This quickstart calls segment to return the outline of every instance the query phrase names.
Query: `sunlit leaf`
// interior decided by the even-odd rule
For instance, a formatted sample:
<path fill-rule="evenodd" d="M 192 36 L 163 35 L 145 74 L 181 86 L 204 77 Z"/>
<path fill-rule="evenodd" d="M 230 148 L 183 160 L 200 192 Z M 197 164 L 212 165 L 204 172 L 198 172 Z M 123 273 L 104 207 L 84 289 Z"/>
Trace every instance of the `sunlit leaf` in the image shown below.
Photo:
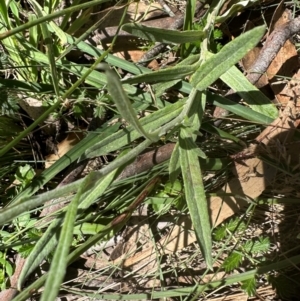
<path fill-rule="evenodd" d="M 154 142 L 158 140 L 159 138 L 157 135 L 146 132 L 142 126 L 136 115 L 137 115 L 133 109 L 129 99 L 122 87 L 121 83 L 115 72 L 111 70 L 106 64 L 99 64 L 98 67 L 99 69 L 104 70 L 107 77 L 107 87 L 110 94 L 117 107 L 119 112 L 125 120 L 129 122 L 135 129 L 138 132 L 146 138 Z"/>
<path fill-rule="evenodd" d="M 224 261 L 223 266 L 226 271 L 229 272 L 233 270 L 239 266 L 243 258 L 244 257 L 240 254 L 242 253 L 234 252 L 228 256 Z"/>
<path fill-rule="evenodd" d="M 265 32 L 266 28 L 265 26 L 259 26 L 241 35 L 235 39 L 224 46 L 218 53 L 211 56 L 198 68 L 191 78 L 191 84 L 195 87 L 200 90 L 204 90 L 205 89 L 214 82 L 224 73 L 231 67 L 244 57 L 244 55 L 248 52 L 258 43 Z"/>
<path fill-rule="evenodd" d="M 242 283 L 241 288 L 247 293 L 249 297 L 254 296 L 255 296 L 256 292 L 256 280 L 254 276 L 253 278 L 251 278 L 247 280 L 242 281 Z"/>
<path fill-rule="evenodd" d="M 147 40 L 155 42 L 180 44 L 202 40 L 205 35 L 204 35 L 203 31 L 195 31 L 191 30 L 185 31 L 180 31 L 167 29 L 148 27 L 140 24 L 134 23 L 129 23 L 122 26 L 122 30 L 126 31 L 137 37 Z"/>

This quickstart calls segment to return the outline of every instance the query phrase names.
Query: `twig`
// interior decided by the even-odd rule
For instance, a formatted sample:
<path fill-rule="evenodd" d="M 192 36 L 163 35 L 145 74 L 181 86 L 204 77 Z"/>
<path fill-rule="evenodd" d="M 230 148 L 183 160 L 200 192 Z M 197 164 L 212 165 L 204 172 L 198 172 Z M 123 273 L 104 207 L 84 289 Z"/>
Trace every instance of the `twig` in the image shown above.
<path fill-rule="evenodd" d="M 164 0 L 158 0 L 158 1 L 163 8 L 170 17 L 175 17 L 175 14 L 174 13 L 166 3 Z"/>
<path fill-rule="evenodd" d="M 259 79 L 266 71 L 277 54 L 286 41 L 295 34 L 300 31 L 300 17 L 298 17 L 280 26 L 273 31 L 268 37 L 257 59 L 253 65 L 250 69 L 250 73 L 247 75 L 247 79 L 254 85 Z"/>
<path fill-rule="evenodd" d="M 165 145 L 153 150 L 141 155 L 137 157 L 135 161 L 126 167 L 116 180 L 119 180 L 124 179 L 135 175 L 151 169 L 152 168 L 156 165 L 161 163 L 169 159 L 175 146 L 175 144 L 173 143 L 169 143 Z"/>

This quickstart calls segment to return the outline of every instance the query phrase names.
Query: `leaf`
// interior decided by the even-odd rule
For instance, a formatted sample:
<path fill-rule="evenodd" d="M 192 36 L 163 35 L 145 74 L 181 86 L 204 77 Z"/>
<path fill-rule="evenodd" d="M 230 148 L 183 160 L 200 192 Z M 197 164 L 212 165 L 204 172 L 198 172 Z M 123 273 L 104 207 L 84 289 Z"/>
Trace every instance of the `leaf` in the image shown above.
<path fill-rule="evenodd" d="M 86 209 L 90 207 L 96 199 L 100 198 L 116 177 L 123 169 L 125 167 L 123 167 L 113 171 L 103 178 L 97 179 L 98 178 L 96 173 L 95 172 L 91 172 L 88 177 L 87 182 L 89 182 L 90 187 L 83 193 L 82 199 L 80 199 L 79 209 Z M 129 152 L 128 150 L 125 150 L 117 157 L 120 158 L 122 157 Z M 97 203 L 100 204 L 100 201 Z"/>
<path fill-rule="evenodd" d="M 27 82 L 16 80 L 4 79 L 0 79 L 0 88 L 2 89 L 15 90 L 22 91 L 26 91 L 40 93 L 46 93 L 53 92 L 54 90 L 52 85 L 46 84 L 41 84 L 33 82 Z M 1 93 L 3 94 L 2 90 Z M 3 101 L 2 99 L 1 102 Z"/>
<path fill-rule="evenodd" d="M 152 87 L 155 92 L 155 94 L 157 98 L 161 96 L 162 94 L 166 92 L 166 90 L 170 88 L 175 85 L 183 79 L 181 78 L 173 80 L 160 82 L 156 84 L 153 84 Z M 177 67 L 181 66 L 192 65 L 196 63 L 200 59 L 200 55 L 189 55 L 189 56 L 177 64 Z"/>
<path fill-rule="evenodd" d="M 241 288 L 247 293 L 249 297 L 254 296 L 255 296 L 256 292 L 256 281 L 255 277 L 252 277 L 252 278 L 242 281 L 242 283 Z"/>
<path fill-rule="evenodd" d="M 129 23 L 123 25 L 121 29 L 130 33 L 133 35 L 143 39 L 148 40 L 155 42 L 168 43 L 172 43 L 179 44 L 192 42 L 202 40 L 205 35 L 203 31 L 195 31 L 191 30 L 187 31 L 181 31 L 158 28 L 148 27 L 140 24 L 134 23 Z"/>
<path fill-rule="evenodd" d="M 227 222 L 224 224 L 220 226 L 214 231 L 215 239 L 217 240 L 221 240 L 228 236 L 230 232 L 234 232 L 237 233 L 243 231 L 245 231 L 247 227 L 245 223 L 238 218 L 234 218 L 236 219 L 231 219 Z"/>
<path fill-rule="evenodd" d="M 272 123 L 273 119 L 267 116 L 260 113 L 256 112 L 251 109 L 241 105 L 235 102 L 223 97 L 213 93 L 207 91 L 208 98 L 207 99 L 208 102 L 221 108 L 223 108 L 237 115 L 242 117 L 246 120 L 248 120 L 256 122 L 260 124 L 267 124 Z"/>
<path fill-rule="evenodd" d="M 232 4 L 226 12 L 221 16 L 217 16 L 215 22 L 218 23 L 222 23 L 226 20 L 232 16 L 236 13 L 256 3 L 256 2 L 260 2 L 257 0 L 247 0 L 243 1 L 238 1 L 238 3 L 234 4 Z"/>
<path fill-rule="evenodd" d="M 230 140 L 235 142 L 245 147 L 246 147 L 246 145 L 242 140 L 235 136 L 230 134 L 223 130 L 219 128 L 212 125 L 211 123 L 207 122 L 202 124 L 201 129 L 209 133 L 214 135 L 219 138 Z"/>
<path fill-rule="evenodd" d="M 167 90 L 175 85 L 183 79 L 176 79 L 174 80 L 164 82 L 156 83 L 158 84 L 153 84 L 152 87 L 155 93 L 155 96 L 158 98 L 160 98 Z"/>
<path fill-rule="evenodd" d="M 114 71 L 110 70 L 107 64 L 102 63 L 98 65 L 98 68 L 104 71 L 107 77 L 107 87 L 110 94 L 117 107 L 119 112 L 123 118 L 131 124 L 135 129 L 138 132 L 143 136 L 151 141 L 156 142 L 159 138 L 157 134 L 153 134 L 147 133 L 142 126 L 136 115 L 128 98 L 122 87 L 121 83 Z"/>
<path fill-rule="evenodd" d="M 186 200 L 194 227 L 195 231 L 200 243 L 204 257 L 209 268 L 212 269 L 211 230 L 207 202 L 204 189 L 199 161 L 197 152 L 193 149 L 189 148 L 191 138 L 183 127 L 180 131 L 179 144 L 180 158 L 180 162 L 184 184 Z"/>
<path fill-rule="evenodd" d="M 27 258 L 30 254 L 32 251 L 34 247 L 34 245 L 32 244 L 24 244 L 24 245 L 12 248 L 16 251 L 21 255 L 21 257 Z"/>
<path fill-rule="evenodd" d="M 238 93 L 241 97 L 249 106 L 253 110 L 259 113 L 274 119 L 278 118 L 278 110 L 274 104 L 257 88 L 249 82 L 247 78 L 239 71 L 237 67 L 233 66 L 219 78 L 223 81 L 231 88 Z"/>
<path fill-rule="evenodd" d="M 66 271 L 68 260 L 69 250 L 72 242 L 73 236 L 73 230 L 75 222 L 80 198 L 86 187 L 89 178 L 87 177 L 82 185 L 78 190 L 76 195 L 68 206 L 67 212 L 64 221 L 61 231 L 58 244 L 54 254 L 53 260 L 52 260 L 47 280 L 46 281 L 44 290 L 41 297 L 41 301 L 55 301 L 61 287 Z"/>
<path fill-rule="evenodd" d="M 179 143 L 176 143 L 176 144 L 173 150 L 169 163 L 169 172 L 170 182 L 174 184 L 181 171 L 181 169 L 179 157 Z"/>
<path fill-rule="evenodd" d="M 29 29 L 29 41 L 31 46 L 37 48 L 38 48 L 38 44 L 40 40 L 41 32 L 40 27 L 38 26 L 34 26 Z M 28 15 L 28 20 L 31 21 L 38 19 L 34 12 L 29 12 Z M 34 66 L 32 69 L 33 70 L 37 70 Z"/>
<path fill-rule="evenodd" d="M 248 241 L 243 245 L 243 249 L 245 249 L 245 251 L 250 253 L 255 254 L 268 251 L 270 247 L 270 242 L 268 237 L 260 237 L 259 240 L 255 240 L 255 241 L 252 240 Z"/>
<path fill-rule="evenodd" d="M 229 272 L 233 270 L 239 266 L 243 258 L 243 256 L 239 253 L 237 252 L 233 252 L 232 254 L 227 257 L 224 261 L 223 266 L 226 272 Z"/>
<path fill-rule="evenodd" d="M 13 268 L 11 264 L 7 261 L 5 263 L 5 270 L 8 276 L 11 277 L 13 274 Z"/>
<path fill-rule="evenodd" d="M 202 178 L 198 155 L 199 155 L 198 146 L 194 143 L 197 136 L 194 132 L 199 129 L 201 124 L 206 101 L 206 93 L 197 91 L 195 88 L 191 92 L 183 110 L 181 114 L 184 114 L 184 124 L 180 130 L 179 139 L 180 164 L 184 183 L 186 200 L 188 206 L 192 221 L 202 252 L 207 264 L 208 268 L 212 269 L 212 261 L 211 250 L 212 246 L 211 237 L 211 228 L 207 202 Z"/>
<path fill-rule="evenodd" d="M 23 165 L 25 166 L 19 166 L 16 172 L 15 177 L 15 178 L 23 184 L 24 184 L 24 186 L 30 182 L 34 177 L 35 176 L 35 172 L 33 168 L 28 164 Z"/>
<path fill-rule="evenodd" d="M 126 83 L 133 84 L 143 82 L 148 83 L 152 82 L 169 81 L 178 79 L 182 79 L 186 76 L 191 75 L 196 69 L 195 65 L 187 65 L 181 66 L 177 66 L 160 70 L 140 75 L 127 79 L 121 82 Z"/>
<path fill-rule="evenodd" d="M 10 23 L 10 21 L 8 13 L 8 5 L 4 2 L 6 1 L 1 0 L 3 1 L 0 1 L 0 12 L 1 16 L 5 22 L 5 23 L 8 27 Z"/>
<path fill-rule="evenodd" d="M 165 90 L 171 87 L 181 80 L 186 76 L 192 74 L 196 69 L 197 62 L 199 61 L 200 55 L 190 55 L 179 63 L 174 67 L 169 68 L 156 71 L 152 72 L 148 69 L 141 67 L 140 71 L 143 71 L 144 74 L 133 77 L 122 81 L 124 83 L 131 83 L 129 84 L 144 82 L 153 82 L 158 81 L 158 83 L 154 85 L 154 89 L 156 89 L 160 95 Z"/>
<path fill-rule="evenodd" d="M 246 230 L 247 228 L 247 226 L 243 220 L 242 222 L 240 218 L 235 218 L 237 219 L 232 219 L 227 223 L 226 224 L 226 228 L 231 232 L 242 232 Z"/>
<path fill-rule="evenodd" d="M 227 234 L 226 227 L 224 226 L 220 226 L 215 229 L 213 234 L 215 242 L 216 241 L 220 241 L 225 238 L 228 233 Z"/>
<path fill-rule="evenodd" d="M 266 26 L 259 26 L 241 35 L 234 40 L 224 46 L 218 53 L 211 56 L 200 66 L 192 76 L 190 81 L 193 87 L 195 87 L 199 90 L 203 90 L 205 89 L 214 82 L 224 73 L 231 67 L 244 57 L 244 55 L 256 45 L 259 41 L 263 35 L 266 29 Z"/>
<path fill-rule="evenodd" d="M 193 149 L 195 153 L 199 157 L 203 159 L 207 159 L 207 157 L 206 155 L 199 147 L 194 141 L 194 139 L 190 139 L 186 141 L 186 143 L 189 149 Z M 194 133 L 191 128 L 187 127 L 185 130 L 187 136 L 191 137 L 195 134 Z"/>

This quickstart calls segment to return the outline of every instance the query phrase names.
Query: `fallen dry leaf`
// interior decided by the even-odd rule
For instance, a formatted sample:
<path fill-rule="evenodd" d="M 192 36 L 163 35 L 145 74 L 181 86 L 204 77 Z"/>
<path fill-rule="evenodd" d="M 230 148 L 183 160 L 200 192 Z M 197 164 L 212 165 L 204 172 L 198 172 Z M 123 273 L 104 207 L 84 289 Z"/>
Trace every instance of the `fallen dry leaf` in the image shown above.
<path fill-rule="evenodd" d="M 123 51 L 114 53 L 114 55 L 127 61 L 132 60 L 130 61 L 137 62 L 142 58 L 145 53 L 145 51 L 139 50 L 121 50 Z M 146 66 L 154 70 L 158 70 L 159 69 L 159 65 L 156 59 L 153 60 Z"/>
<path fill-rule="evenodd" d="M 60 158 L 76 145 L 83 137 L 83 133 L 77 132 L 76 133 L 72 132 L 73 133 L 69 133 L 66 139 L 65 139 L 57 145 L 57 148 L 58 150 L 56 154 L 51 154 L 46 157 L 45 167 L 46 169 L 50 167 L 53 164 Z"/>

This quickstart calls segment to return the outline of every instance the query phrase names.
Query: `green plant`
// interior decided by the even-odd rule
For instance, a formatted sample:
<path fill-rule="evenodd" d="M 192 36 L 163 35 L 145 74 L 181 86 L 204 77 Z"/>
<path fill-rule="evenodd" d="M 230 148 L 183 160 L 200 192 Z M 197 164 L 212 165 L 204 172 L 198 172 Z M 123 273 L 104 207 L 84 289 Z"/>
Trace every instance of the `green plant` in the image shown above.
<path fill-rule="evenodd" d="M 6 254 L 2 252 L 0 252 L 0 286 L 1 290 L 3 290 L 7 288 L 7 277 L 11 277 L 13 273 L 13 268 L 11 264 L 6 258 Z"/>
<path fill-rule="evenodd" d="M 60 10 L 57 1 L 45 3 L 43 7 L 35 1 L 30 1 L 32 12 L 26 20 L 19 12 L 24 10 L 19 2 L 10 1 L 9 6 L 2 2 L 0 8 L 0 14 L 2 25 L 0 37 L 11 61 L 17 68 L 15 80 L 1 79 L 1 83 L 7 91 L 19 90 L 28 97 L 45 98 L 48 104 L 47 110 L 22 132 L 17 132 L 13 139 L 0 150 L 0 156 L 4 157 L 52 113 L 58 114 L 63 111 L 63 105 L 69 98 L 74 99 L 72 109 L 76 118 L 84 115 L 86 97 L 95 105 L 94 114 L 102 117 L 108 110 L 113 116 L 105 121 L 99 129 L 90 133 L 63 157 L 39 175 L 35 175 L 30 167 L 17 173 L 21 181 L 22 190 L 7 207 L 0 211 L 0 223 L 6 227 L 13 220 L 15 234 L 9 237 L 10 242 L 2 245 L 4 249 L 12 248 L 18 237 L 27 243 L 24 248 L 14 248 L 28 258 L 18 284 L 20 290 L 25 280 L 46 258 L 52 257 L 50 271 L 21 292 L 14 300 L 25 300 L 33 289 L 37 290 L 45 284 L 42 300 L 55 300 L 61 287 L 67 266 L 93 245 L 110 237 L 127 221 L 135 207 L 144 199 L 161 214 L 173 205 L 179 210 L 188 209 L 208 270 L 213 268 L 214 256 L 206 193 L 202 176 L 208 151 L 200 148 L 201 132 L 217 134 L 219 138 L 229 140 L 240 146 L 241 140 L 230 132 L 214 128 L 211 122 L 205 115 L 206 104 L 210 103 L 225 108 L 242 119 L 261 124 L 268 124 L 279 115 L 277 109 L 264 94 L 251 84 L 234 65 L 252 48 L 257 44 L 266 31 L 263 25 L 241 35 L 214 53 L 210 43 L 218 33 L 214 23 L 226 21 L 239 8 L 234 4 L 224 15 L 218 16 L 224 1 L 213 1 L 208 10 L 203 28 L 192 29 L 192 18 L 195 1 L 189 1 L 191 9 L 187 12 L 185 32 L 171 31 L 151 28 L 136 24 L 120 24 L 120 28 L 149 41 L 190 45 L 199 42 L 200 53 L 188 57 L 173 67 L 153 72 L 148 69 L 120 59 L 85 42 L 86 33 L 77 38 L 71 35 L 85 23 L 90 11 L 83 12 L 82 16 L 67 29 L 68 18 L 76 11 L 106 2 L 98 0 L 84 3 Z M 164 182 L 163 195 L 154 195 L 157 199 L 145 198 L 154 189 L 155 179 L 162 170 L 155 170 L 143 175 L 128 179 L 120 184 L 116 180 L 123 168 L 151 145 L 159 145 L 170 140 L 177 142 L 165 172 L 171 180 Z M 204 285 L 153 292 L 152 298 L 184 296 L 240 281 L 247 292 L 253 295 L 255 275 L 277 268 L 270 264 L 260 268 L 255 266 L 252 270 Z M 98 171 L 93 171 L 82 179 L 46 192 L 39 191 L 72 163 L 112 154 L 116 157 Z M 240 242 L 224 263 L 223 268 L 228 271 L 239 266 L 258 252 L 267 251 L 268 241 L 261 239 L 247 244 Z M 247 106 L 236 104 L 218 94 L 210 92 L 207 88 L 219 79 L 240 94 Z M 50 200 L 66 203 L 58 212 L 52 212 L 52 219 L 36 228 L 36 217 L 31 211 L 43 206 Z M 65 55 L 75 48 L 96 58 L 94 64 L 88 67 L 69 61 Z M 162 96 L 165 90 L 176 86 L 184 96 L 166 100 Z M 155 83 L 153 96 L 133 85 L 140 82 Z M 133 73 L 135 77 L 121 80 L 108 65 Z M 225 228 L 217 230 L 216 238 L 225 239 L 233 225 L 227 224 Z M 73 233 L 91 236 L 80 245 L 74 244 Z M 113 294 L 92 294 L 88 296 L 110 299 L 121 297 Z M 120 129 L 121 122 L 111 123 L 121 116 L 128 123 Z M 147 116 L 137 119 L 137 111 L 149 111 Z M 148 294 L 138 294 L 127 298 L 148 298 Z M 166 210 L 159 202 L 161 197 L 167 199 Z M 290 262 L 282 260 L 277 266 L 281 267 L 288 266 Z M 59 27 L 53 20 L 57 17 L 63 17 Z M 92 211 L 95 203 L 99 209 L 96 217 Z M 76 78 L 72 81 L 65 78 L 65 73 Z M 86 32 L 91 33 L 96 28 L 93 24 Z M 297 263 L 300 259 L 296 256 L 293 260 Z M 247 91 L 255 91 L 255 96 Z M 250 5 L 256 1 L 248 1 Z M 12 13 L 15 21 L 10 18 Z M 14 109 L 7 107 L 7 111 Z"/>
<path fill-rule="evenodd" d="M 246 262 L 252 263 L 264 261 L 264 255 L 269 251 L 270 247 L 270 242 L 268 237 L 258 237 L 257 239 L 243 240 L 243 237 L 248 226 L 241 220 L 236 218 L 231 220 L 223 225 L 214 230 L 214 237 L 217 242 L 223 241 L 227 239 L 236 242 L 234 248 L 230 252 L 230 253 L 224 261 L 221 267 L 227 272 L 231 272 L 236 269 L 242 266 Z M 255 295 L 256 291 L 256 280 L 254 275 L 253 278 L 250 278 L 242 282 L 241 288 L 250 296 Z"/>

